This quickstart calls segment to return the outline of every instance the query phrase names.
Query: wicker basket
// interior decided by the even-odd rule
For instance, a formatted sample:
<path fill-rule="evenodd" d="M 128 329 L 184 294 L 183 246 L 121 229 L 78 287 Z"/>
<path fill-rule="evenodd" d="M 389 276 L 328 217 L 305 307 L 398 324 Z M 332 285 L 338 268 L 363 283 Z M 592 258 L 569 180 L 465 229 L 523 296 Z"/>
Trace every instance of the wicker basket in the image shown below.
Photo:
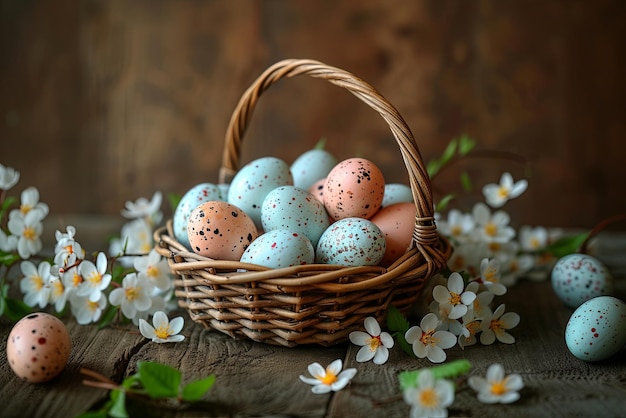
<path fill-rule="evenodd" d="M 156 250 L 168 259 L 171 270 L 176 276 L 175 291 L 179 306 L 187 310 L 192 320 L 236 338 L 246 338 L 259 342 L 290 347 L 306 344 L 332 345 L 346 341 L 350 331 L 363 328 L 364 319 L 370 315 L 382 322 L 390 303 L 405 313 L 416 303 L 427 280 L 444 267 L 451 254 L 451 247 L 448 241 L 438 235 L 434 220 L 430 180 L 410 129 L 394 107 L 370 85 L 346 71 L 316 61 L 288 59 L 277 63 L 267 69 L 244 93 L 234 111 L 227 130 L 219 182 L 230 182 L 238 167 L 242 137 L 249 122 L 258 99 L 265 90 L 282 78 L 303 75 L 324 79 L 349 91 L 379 113 L 388 124 L 399 146 L 408 174 L 417 210 L 411 249 L 388 268 L 377 266 L 347 267 L 335 265 L 315 264 L 276 269 L 233 261 L 214 260 L 192 253 L 174 238 L 171 221 L 155 232 Z"/>

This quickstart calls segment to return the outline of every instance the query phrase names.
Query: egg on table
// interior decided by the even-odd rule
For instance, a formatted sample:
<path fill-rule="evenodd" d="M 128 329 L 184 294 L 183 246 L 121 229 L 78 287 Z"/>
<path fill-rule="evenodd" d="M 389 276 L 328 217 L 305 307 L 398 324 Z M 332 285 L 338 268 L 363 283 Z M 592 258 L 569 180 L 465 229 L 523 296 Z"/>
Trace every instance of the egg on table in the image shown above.
<path fill-rule="evenodd" d="M 576 308 L 584 302 L 597 296 L 610 295 L 613 291 L 613 279 L 611 273 L 598 259 L 586 254 L 575 253 L 560 258 L 555 264 L 551 273 L 551 283 L 556 296 L 569 307 Z"/>
<path fill-rule="evenodd" d="M 40 312 L 30 314 L 18 321 L 14 326 L 8 336 L 6 348 L 7 360 L 14 373 L 20 378 L 29 382 L 36 383 L 46 382 L 58 376 L 65 368 L 71 352 L 71 341 L 69 333 L 64 323 L 56 317 L 47 313 Z"/>

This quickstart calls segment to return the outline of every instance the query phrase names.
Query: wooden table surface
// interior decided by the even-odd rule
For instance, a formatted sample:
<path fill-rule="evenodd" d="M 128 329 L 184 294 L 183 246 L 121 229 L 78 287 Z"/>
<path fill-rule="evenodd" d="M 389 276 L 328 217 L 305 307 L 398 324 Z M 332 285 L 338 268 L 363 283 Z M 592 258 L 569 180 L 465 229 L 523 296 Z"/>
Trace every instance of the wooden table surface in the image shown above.
<path fill-rule="evenodd" d="M 0 417 L 72 417 L 88 410 L 100 408 L 108 398 L 107 390 L 83 386 L 81 368 L 92 369 L 117 382 L 136 371 L 137 361 L 157 361 L 182 370 L 184 383 L 215 373 L 217 381 L 201 402 L 182 409 L 142 402 L 126 403 L 132 416 L 161 416 L 184 417 L 210 416 L 261 417 L 400 417 L 409 415 L 409 406 L 404 403 L 396 376 L 398 372 L 430 366 L 430 362 L 410 357 L 397 346 L 392 349 L 389 361 L 383 366 L 355 361 L 358 347 L 348 343 L 329 348 L 315 346 L 286 348 L 233 339 L 219 332 L 205 329 L 189 320 L 184 311 L 180 313 L 185 316 L 184 342 L 158 345 L 143 338 L 135 327 L 98 329 L 94 326 L 78 325 L 74 320 L 66 319 L 73 345 L 68 365 L 58 378 L 45 384 L 29 384 L 17 378 L 10 369 L 5 357 L 6 339 L 13 325 L 5 318 L 0 318 L 0 349 L 3 355 L 0 365 Z M 507 405 L 485 405 L 476 400 L 474 391 L 461 383 L 448 415 L 468 417 L 611 417 L 626 416 L 626 356 L 624 351 L 604 362 L 586 363 L 571 356 L 564 343 L 564 328 L 573 310 L 562 305 L 552 291 L 548 281 L 538 282 L 524 281 L 509 289 L 506 295 L 497 298 L 508 310 L 521 314 L 521 323 L 511 332 L 518 341 L 511 345 L 496 343 L 490 346 L 475 345 L 462 350 L 457 346 L 447 351 L 448 360 L 467 359 L 473 366 L 470 374 L 484 375 L 487 365 L 499 361 L 508 373 L 520 373 L 525 383 L 519 402 Z M 315 361 L 325 365 L 338 358 L 342 359 L 346 367 L 354 367 L 359 371 L 350 385 L 340 392 L 317 396 L 297 376 L 307 373 L 307 366 Z M 626 280 L 622 280 L 624 246 L 610 253 L 605 251 L 614 272 L 619 271 L 615 296 L 626 299 Z"/>

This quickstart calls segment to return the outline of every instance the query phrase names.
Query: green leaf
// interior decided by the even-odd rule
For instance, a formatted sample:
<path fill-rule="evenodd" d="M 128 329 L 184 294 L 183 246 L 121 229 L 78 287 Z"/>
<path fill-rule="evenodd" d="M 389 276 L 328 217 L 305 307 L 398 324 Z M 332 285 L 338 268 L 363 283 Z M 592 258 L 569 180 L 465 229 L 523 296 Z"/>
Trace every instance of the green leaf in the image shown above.
<path fill-rule="evenodd" d="M 322 137 L 316 144 L 313 149 L 318 150 L 324 150 L 327 141 L 326 137 Z"/>
<path fill-rule="evenodd" d="M 12 206 L 17 202 L 17 198 L 14 196 L 9 196 L 4 200 L 0 206 L 0 220 L 2 219 L 4 215 L 10 208 Z"/>
<path fill-rule="evenodd" d="M 21 319 L 28 314 L 32 313 L 32 308 L 27 305 L 22 301 L 17 299 L 9 298 L 4 298 L 6 304 L 5 309 L 5 314 L 9 319 L 13 321 L 17 321 Z"/>
<path fill-rule="evenodd" d="M 427 167 L 427 171 L 428 175 L 432 178 L 433 177 L 438 173 L 442 166 L 441 162 L 439 160 L 435 159 L 428 162 Z"/>
<path fill-rule="evenodd" d="M 128 414 L 125 407 L 126 393 L 125 391 L 119 389 L 115 389 L 111 391 L 110 397 L 113 403 L 108 412 L 108 415 L 115 418 L 127 418 Z"/>
<path fill-rule="evenodd" d="M 138 362 L 138 375 L 141 383 L 150 397 L 155 398 L 177 398 L 179 387 L 181 380 L 181 372 L 174 368 L 166 365 L 153 362 Z"/>
<path fill-rule="evenodd" d="M 434 366 L 429 368 L 436 379 L 449 379 L 457 377 L 467 373 L 471 368 L 471 364 L 468 360 L 460 359 L 445 364 Z M 399 372 L 398 379 L 400 383 L 400 386 L 403 391 L 409 388 L 417 386 L 417 380 L 419 375 L 424 368 L 416 370 Z"/>
<path fill-rule="evenodd" d="M 203 379 L 191 382 L 183 387 L 182 392 L 182 397 L 183 401 L 190 402 L 194 402 L 200 400 L 205 393 L 211 388 L 215 381 L 215 375 L 211 375 Z"/>
<path fill-rule="evenodd" d="M 409 322 L 401 312 L 393 305 L 389 305 L 386 318 L 387 326 L 390 331 L 399 332 L 406 332 L 409 328 Z"/>
<path fill-rule="evenodd" d="M 0 251 L 0 265 L 10 266 L 12 265 L 20 259 L 19 255 L 18 254 L 3 252 L 5 251 Z"/>
<path fill-rule="evenodd" d="M 456 197 L 452 194 L 447 194 L 449 195 L 446 195 L 436 204 L 435 209 L 436 212 L 439 212 L 444 211 L 450 201 Z"/>
<path fill-rule="evenodd" d="M 107 418 L 108 414 L 108 408 L 106 409 L 105 408 L 95 411 L 87 411 L 77 416 L 76 418 Z"/>
<path fill-rule="evenodd" d="M 581 246 L 589 236 L 589 231 L 584 233 L 576 234 L 577 235 L 566 236 L 559 239 L 545 247 L 542 251 L 551 254 L 556 258 L 560 258 L 572 253 L 576 253 L 580 248 Z"/>
<path fill-rule="evenodd" d="M 458 148 L 460 156 L 464 156 L 468 154 L 475 146 L 476 144 L 474 140 L 470 137 L 468 135 L 464 135 L 459 138 L 459 144 Z"/>
<path fill-rule="evenodd" d="M 405 332 L 394 332 L 392 335 L 394 339 L 405 353 L 412 357 L 416 357 L 415 353 L 413 351 L 412 345 L 407 342 L 405 336 Z"/>
<path fill-rule="evenodd" d="M 456 152 L 457 148 L 457 141 L 456 139 L 452 139 L 449 144 L 448 144 L 441 157 L 440 160 L 441 165 L 447 164 L 454 156 Z"/>
<path fill-rule="evenodd" d="M 471 192 L 473 188 L 471 180 L 468 173 L 464 171 L 463 171 L 460 176 L 460 180 L 463 188 L 466 192 Z"/>
<path fill-rule="evenodd" d="M 175 210 L 179 203 L 182 198 L 182 196 L 178 194 L 172 193 L 168 193 L 167 196 L 168 201 L 172 211 L 176 211 Z"/>

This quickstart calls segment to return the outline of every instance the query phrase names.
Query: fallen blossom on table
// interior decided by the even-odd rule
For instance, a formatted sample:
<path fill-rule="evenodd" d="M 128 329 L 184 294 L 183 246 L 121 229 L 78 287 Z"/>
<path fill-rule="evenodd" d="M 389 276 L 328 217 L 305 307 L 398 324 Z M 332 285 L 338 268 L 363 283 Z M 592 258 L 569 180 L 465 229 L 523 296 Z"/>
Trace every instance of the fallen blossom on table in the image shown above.
<path fill-rule="evenodd" d="M 176 317 L 170 321 L 164 311 L 156 311 L 153 316 L 153 326 L 143 319 L 139 319 L 139 328 L 142 335 L 146 338 L 150 339 L 154 342 L 158 343 L 175 342 L 183 341 L 185 337 L 178 334 L 182 329 L 184 325 L 184 321 L 182 317 Z"/>
<path fill-rule="evenodd" d="M 349 338 L 352 343 L 361 347 L 357 354 L 356 358 L 357 362 L 365 362 L 371 360 L 376 364 L 383 364 L 389 359 L 389 349 L 394 346 L 394 341 L 390 334 L 386 332 L 381 332 L 381 328 L 378 322 L 372 317 L 367 317 L 364 322 L 366 332 L 360 331 L 354 331 L 349 334 Z"/>
<path fill-rule="evenodd" d="M 341 359 L 337 359 L 331 363 L 328 367 L 324 368 L 317 362 L 313 363 L 308 366 L 308 370 L 312 377 L 300 375 L 300 380 L 305 383 L 313 386 L 311 389 L 314 394 L 321 394 L 339 391 L 343 389 L 357 373 L 356 368 L 350 368 L 342 371 L 343 364 Z"/>
<path fill-rule="evenodd" d="M 496 363 L 489 366 L 486 373 L 486 377 L 476 376 L 470 376 L 468 379 L 468 385 L 477 392 L 477 397 L 479 401 L 486 403 L 511 403 L 517 401 L 520 397 L 518 391 L 522 389 L 524 385 L 521 376 L 518 374 L 505 375 L 504 369 L 501 364 Z"/>

